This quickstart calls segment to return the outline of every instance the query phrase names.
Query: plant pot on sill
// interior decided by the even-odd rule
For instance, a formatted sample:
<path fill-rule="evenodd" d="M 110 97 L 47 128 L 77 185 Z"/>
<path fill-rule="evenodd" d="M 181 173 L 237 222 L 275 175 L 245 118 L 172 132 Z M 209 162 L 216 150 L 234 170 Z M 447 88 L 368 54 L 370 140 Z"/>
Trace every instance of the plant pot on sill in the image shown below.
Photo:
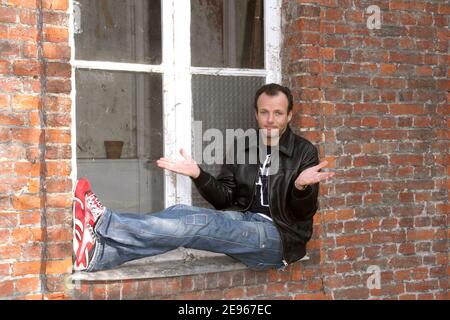
<path fill-rule="evenodd" d="M 124 142 L 122 141 L 104 141 L 105 148 L 106 152 L 107 159 L 119 159 L 121 156 L 123 146 Z"/>

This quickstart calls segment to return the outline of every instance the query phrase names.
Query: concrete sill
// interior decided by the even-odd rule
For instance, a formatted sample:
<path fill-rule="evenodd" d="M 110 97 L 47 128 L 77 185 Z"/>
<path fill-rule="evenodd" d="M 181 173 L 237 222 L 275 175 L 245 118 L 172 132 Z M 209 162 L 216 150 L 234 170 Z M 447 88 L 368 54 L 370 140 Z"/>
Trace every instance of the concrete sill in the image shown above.
<path fill-rule="evenodd" d="M 116 268 L 108 270 L 93 272 L 77 272 L 71 275 L 71 281 L 111 281 L 132 280 L 173 277 L 178 276 L 242 270 L 248 269 L 245 265 L 225 255 L 198 250 L 180 248 L 158 256 L 145 258 L 128 262 Z M 308 255 L 299 261 L 309 260 Z"/>
<path fill-rule="evenodd" d="M 198 250 L 180 248 L 161 255 L 131 261 L 124 264 L 113 269 L 94 272 L 80 272 L 74 273 L 71 277 L 73 281 L 110 281 L 140 279 L 161 278 L 188 275 L 202 274 L 207 273 L 248 269 L 245 265 L 225 255 Z"/>

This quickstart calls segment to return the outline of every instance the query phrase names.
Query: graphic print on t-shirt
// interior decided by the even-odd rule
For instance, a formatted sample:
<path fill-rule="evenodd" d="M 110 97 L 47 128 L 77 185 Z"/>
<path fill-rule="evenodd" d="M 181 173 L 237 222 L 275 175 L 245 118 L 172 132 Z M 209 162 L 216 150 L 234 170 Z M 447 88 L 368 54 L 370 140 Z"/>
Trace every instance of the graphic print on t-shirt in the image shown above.
<path fill-rule="evenodd" d="M 269 207 L 268 192 L 268 177 L 270 165 L 270 154 L 268 154 L 263 164 L 259 169 L 259 174 L 258 179 L 256 183 L 256 189 L 257 201 L 259 201 L 259 205 L 263 207 Z"/>
<path fill-rule="evenodd" d="M 255 185 L 255 192 L 253 202 L 249 211 L 254 212 L 261 213 L 269 217 L 271 216 L 269 206 L 269 192 L 268 187 L 269 189 L 268 182 L 269 172 L 271 165 L 271 151 L 268 147 L 266 155 L 264 162 L 260 165 L 257 179 Z"/>

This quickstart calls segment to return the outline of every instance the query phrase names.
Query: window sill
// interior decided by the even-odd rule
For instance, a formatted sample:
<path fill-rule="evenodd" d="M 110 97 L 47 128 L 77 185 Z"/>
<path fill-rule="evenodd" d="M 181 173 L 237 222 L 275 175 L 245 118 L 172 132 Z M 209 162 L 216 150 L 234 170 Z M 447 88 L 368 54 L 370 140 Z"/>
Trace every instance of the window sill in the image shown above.
<path fill-rule="evenodd" d="M 180 248 L 161 255 L 136 260 L 128 262 L 116 268 L 94 272 L 77 272 L 72 275 L 72 281 L 110 281 L 139 279 L 162 278 L 175 276 L 190 275 L 248 269 L 245 265 L 225 255 L 198 250 Z"/>
<path fill-rule="evenodd" d="M 94 272 L 77 272 L 71 275 L 71 281 L 111 281 L 132 280 L 173 277 L 177 276 L 203 274 L 208 273 L 223 272 L 248 269 L 245 265 L 225 255 L 205 251 L 181 248 L 169 252 L 161 255 L 131 261 L 124 264 L 113 269 Z M 309 260 L 310 257 L 306 256 L 299 261 Z"/>

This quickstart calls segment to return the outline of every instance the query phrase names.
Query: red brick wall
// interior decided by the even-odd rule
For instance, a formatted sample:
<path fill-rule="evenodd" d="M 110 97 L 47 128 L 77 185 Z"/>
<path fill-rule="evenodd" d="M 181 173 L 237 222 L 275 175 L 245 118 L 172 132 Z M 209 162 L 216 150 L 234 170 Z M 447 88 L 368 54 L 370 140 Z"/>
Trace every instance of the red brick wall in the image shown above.
<path fill-rule="evenodd" d="M 258 271 L 244 270 L 211 274 L 143 280 L 109 281 L 81 282 L 70 289 L 72 299 L 114 299 L 194 299 L 208 300 L 227 299 L 303 299 L 330 299 L 323 291 L 323 286 L 319 276 L 318 261 L 305 263 L 307 264 L 291 266 L 284 272 L 275 270 L 267 271 Z"/>
<path fill-rule="evenodd" d="M 376 298 L 403 299 L 444 299 L 448 285 L 448 232 L 446 210 L 448 195 L 447 93 L 448 89 L 447 49 L 449 6 L 443 1 L 332 0 L 310 1 L 283 1 L 284 20 L 283 69 L 284 83 L 293 88 L 295 99 L 294 129 L 315 143 L 337 174 L 335 180 L 321 185 L 320 211 L 315 218 L 315 232 L 308 247 L 311 260 L 289 267 L 286 272 L 276 271 L 262 272 L 240 271 L 152 280 L 68 283 L 63 280 L 71 270 L 71 133 L 70 64 L 68 0 L 0 0 L 0 299 L 89 299 L 158 299 L 162 298 L 221 299 L 242 298 L 317 299 Z M 375 3 L 383 10 L 381 30 L 367 30 L 364 10 Z M 371 264 L 381 268 L 381 289 L 368 289 L 366 284 Z"/>
<path fill-rule="evenodd" d="M 0 2 L 0 299 L 7 298 L 39 299 L 60 297 L 64 290 L 64 274 L 71 271 L 71 213 L 70 209 L 71 173 L 71 150 L 70 49 L 68 45 L 68 1 L 4 0 Z"/>
<path fill-rule="evenodd" d="M 448 222 L 446 212 L 448 205 L 447 165 L 448 161 L 448 53 L 448 16 L 450 9 L 447 1 L 353 0 L 332 0 L 310 1 L 284 1 L 287 25 L 284 32 L 283 71 L 284 81 L 294 89 L 296 103 L 294 120 L 301 134 L 319 145 L 322 157 L 327 158 L 336 174 L 334 182 L 321 185 L 321 212 L 317 219 L 313 247 L 320 252 L 320 275 L 326 293 L 335 299 L 360 298 L 445 299 L 448 286 Z M 371 5 L 377 5 L 381 8 L 382 24 L 380 30 L 369 30 L 366 26 L 367 15 L 364 10 Z M 381 268 L 381 289 L 368 289 L 366 284 L 370 273 L 366 271 L 371 264 Z"/>

